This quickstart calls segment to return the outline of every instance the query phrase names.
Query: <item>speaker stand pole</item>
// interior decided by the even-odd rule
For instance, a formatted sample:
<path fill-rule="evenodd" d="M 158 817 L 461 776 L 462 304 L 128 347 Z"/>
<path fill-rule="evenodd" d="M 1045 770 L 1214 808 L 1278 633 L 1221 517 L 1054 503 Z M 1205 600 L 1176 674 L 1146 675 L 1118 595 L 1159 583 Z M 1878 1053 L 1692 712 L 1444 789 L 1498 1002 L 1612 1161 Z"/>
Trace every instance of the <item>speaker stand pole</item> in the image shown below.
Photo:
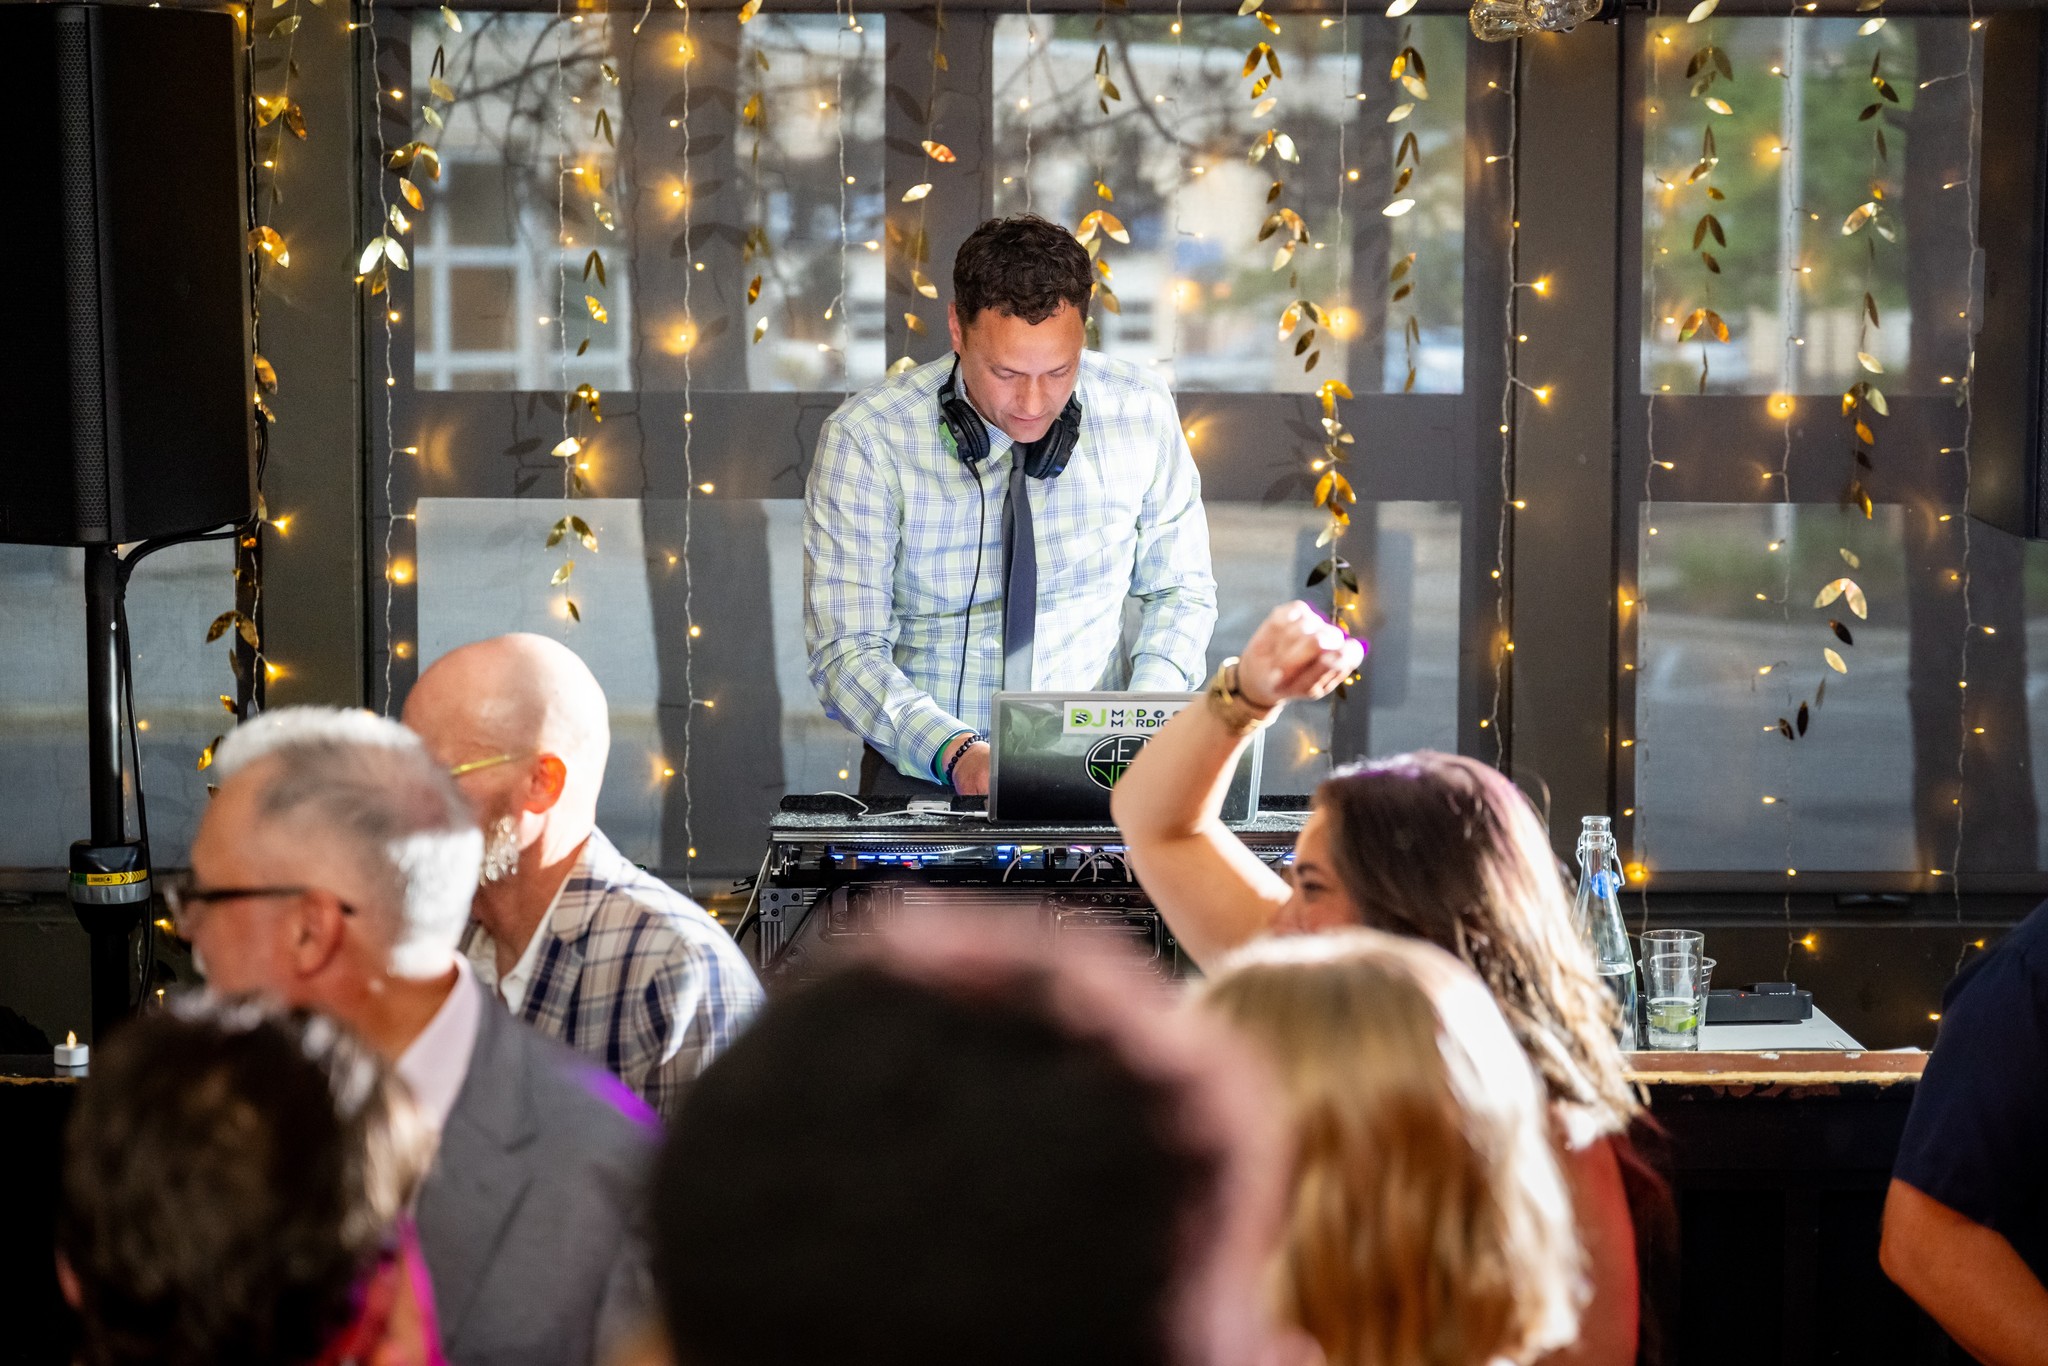
<path fill-rule="evenodd" d="M 89 794 L 91 839 L 73 843 L 70 856 L 70 896 L 78 919 L 90 936 L 91 1010 L 94 1043 L 129 1013 L 134 996 L 130 958 L 131 939 L 152 896 L 147 851 L 140 842 L 127 839 L 122 757 L 121 660 L 116 624 L 120 568 L 114 546 L 96 545 L 85 548 Z"/>

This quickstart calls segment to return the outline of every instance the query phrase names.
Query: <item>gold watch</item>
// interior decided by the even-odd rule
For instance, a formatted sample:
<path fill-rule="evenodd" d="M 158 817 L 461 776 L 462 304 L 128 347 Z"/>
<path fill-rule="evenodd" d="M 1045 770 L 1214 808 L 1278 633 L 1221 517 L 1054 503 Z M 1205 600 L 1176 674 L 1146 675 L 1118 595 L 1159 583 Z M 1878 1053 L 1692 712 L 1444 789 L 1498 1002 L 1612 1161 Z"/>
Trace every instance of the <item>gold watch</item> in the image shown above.
<path fill-rule="evenodd" d="M 1231 731 L 1240 737 L 1249 735 L 1272 723 L 1281 708 L 1279 703 L 1262 709 L 1247 701 L 1238 690 L 1238 656 L 1223 661 L 1206 692 L 1206 702 L 1213 714 Z"/>

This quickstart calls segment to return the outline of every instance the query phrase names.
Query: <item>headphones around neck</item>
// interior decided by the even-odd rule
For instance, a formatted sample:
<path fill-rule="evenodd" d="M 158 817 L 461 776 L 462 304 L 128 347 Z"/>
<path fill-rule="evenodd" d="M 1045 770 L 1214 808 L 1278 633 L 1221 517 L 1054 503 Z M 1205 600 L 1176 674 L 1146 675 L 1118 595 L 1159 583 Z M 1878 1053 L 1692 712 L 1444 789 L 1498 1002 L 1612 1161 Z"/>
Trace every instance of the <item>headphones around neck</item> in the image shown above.
<path fill-rule="evenodd" d="M 990 455 L 989 426 L 967 398 L 960 377 L 957 353 L 951 373 L 938 395 L 939 413 L 952 450 L 970 471 L 978 472 L 978 464 Z M 1078 398 L 1078 385 L 1049 431 L 1035 442 L 1016 444 L 1026 475 L 1041 480 L 1055 479 L 1065 468 L 1076 447 L 1083 410 Z"/>

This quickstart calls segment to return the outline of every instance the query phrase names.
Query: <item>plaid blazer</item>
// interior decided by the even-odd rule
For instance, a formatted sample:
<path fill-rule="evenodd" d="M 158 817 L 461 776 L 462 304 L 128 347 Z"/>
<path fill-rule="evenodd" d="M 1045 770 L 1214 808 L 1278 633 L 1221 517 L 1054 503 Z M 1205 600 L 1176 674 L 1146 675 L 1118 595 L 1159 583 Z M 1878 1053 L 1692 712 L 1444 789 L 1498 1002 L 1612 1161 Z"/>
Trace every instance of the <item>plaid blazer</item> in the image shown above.
<path fill-rule="evenodd" d="M 673 1115 L 690 1081 L 735 1038 L 762 1005 L 763 993 L 757 977 L 729 933 L 692 900 L 628 861 L 601 831 L 594 830 L 539 933 L 545 936 L 519 1014 L 529 1024 L 595 1060 L 619 1077 L 665 1119 Z M 495 940 L 473 921 L 462 945 L 484 981 L 495 989 Z"/>

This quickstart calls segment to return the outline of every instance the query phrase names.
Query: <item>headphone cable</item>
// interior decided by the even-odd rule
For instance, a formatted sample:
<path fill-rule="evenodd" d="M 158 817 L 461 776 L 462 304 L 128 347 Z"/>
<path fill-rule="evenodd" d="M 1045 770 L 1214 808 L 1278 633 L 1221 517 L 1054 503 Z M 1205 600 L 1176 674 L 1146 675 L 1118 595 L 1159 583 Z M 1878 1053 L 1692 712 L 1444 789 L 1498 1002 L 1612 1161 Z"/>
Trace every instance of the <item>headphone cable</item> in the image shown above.
<path fill-rule="evenodd" d="M 971 635 L 972 612 L 978 592 L 980 570 L 982 565 L 986 538 L 986 493 L 979 461 L 969 466 L 976 483 L 979 511 L 973 580 L 963 617 L 962 643 L 955 692 L 954 715 L 959 720 Z"/>

